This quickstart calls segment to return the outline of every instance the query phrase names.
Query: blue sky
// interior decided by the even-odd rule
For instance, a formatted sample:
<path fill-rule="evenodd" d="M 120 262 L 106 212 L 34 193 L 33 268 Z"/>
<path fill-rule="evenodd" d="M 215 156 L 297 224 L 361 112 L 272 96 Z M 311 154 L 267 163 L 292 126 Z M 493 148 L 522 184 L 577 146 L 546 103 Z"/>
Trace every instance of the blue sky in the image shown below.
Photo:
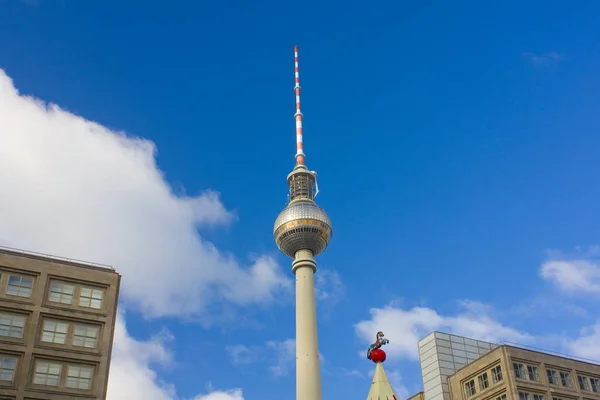
<path fill-rule="evenodd" d="M 386 367 L 400 393 L 420 389 L 420 372 L 414 359 L 417 339 L 436 328 L 495 341 L 508 340 L 600 359 L 600 348 L 581 350 L 586 343 L 600 343 L 600 321 L 595 320 L 600 284 L 598 237 L 600 104 L 598 3 L 581 1 L 576 8 L 559 1 L 537 2 L 329 2 L 209 2 L 0 0 L 0 67 L 3 71 L 0 108 L 0 181 L 15 188 L 1 202 L 0 244 L 113 264 L 123 274 L 122 325 L 117 363 L 140 366 L 142 380 L 159 388 L 145 398 L 184 399 L 241 388 L 244 400 L 292 398 L 294 391 L 293 353 L 294 315 L 290 260 L 279 254 L 272 238 L 272 223 L 287 199 L 286 176 L 294 164 L 293 46 L 299 44 L 305 143 L 308 167 L 319 171 L 320 202 L 333 220 L 334 236 L 329 248 L 319 259 L 319 326 L 324 398 L 366 397 L 372 365 L 361 354 L 379 328 L 391 339 Z M 126 399 L 141 398 L 130 378 Z M 62 111 L 31 102 L 25 95 L 59 106 Z M 123 391 L 128 382 L 113 383 Z M 111 400 L 122 398 L 112 389 Z"/>

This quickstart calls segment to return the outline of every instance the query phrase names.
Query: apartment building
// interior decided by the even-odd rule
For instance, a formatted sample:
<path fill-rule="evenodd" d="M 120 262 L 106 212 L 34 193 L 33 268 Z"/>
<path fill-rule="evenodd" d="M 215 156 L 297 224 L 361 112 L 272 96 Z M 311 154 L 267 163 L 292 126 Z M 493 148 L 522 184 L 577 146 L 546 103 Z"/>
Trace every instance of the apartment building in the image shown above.
<path fill-rule="evenodd" d="M 408 400 L 423 400 L 425 399 L 424 394 L 424 392 L 419 392 L 415 394 L 407 399 Z"/>
<path fill-rule="evenodd" d="M 111 267 L 0 247 L 0 400 L 56 400 L 105 399 L 109 370 L 120 283 L 120 275 Z"/>
<path fill-rule="evenodd" d="M 561 356 L 506 345 L 502 345 L 467 365 L 448 378 L 449 387 L 452 400 L 560 400 L 600 400 L 600 365 Z"/>
<path fill-rule="evenodd" d="M 448 387 L 447 378 L 452 375 L 458 370 L 494 349 L 497 345 L 486 342 L 440 332 L 434 332 L 421 339 L 418 343 L 420 361 L 423 385 L 423 400 L 450 400 L 450 391 Z"/>

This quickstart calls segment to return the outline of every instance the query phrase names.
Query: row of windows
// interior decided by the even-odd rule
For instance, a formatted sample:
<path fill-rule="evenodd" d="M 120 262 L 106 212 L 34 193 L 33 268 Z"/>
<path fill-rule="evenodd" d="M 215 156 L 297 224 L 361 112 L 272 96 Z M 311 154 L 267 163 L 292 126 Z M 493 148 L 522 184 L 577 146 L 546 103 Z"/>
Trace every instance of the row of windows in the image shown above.
<path fill-rule="evenodd" d="M 36 360 L 35 365 L 33 378 L 31 383 L 35 385 L 74 389 L 81 390 L 91 390 L 94 370 L 94 366 L 45 360 Z M 0 381 L 13 383 L 18 362 L 18 357 L 4 355 L 0 357 Z"/>
<path fill-rule="evenodd" d="M 600 379 L 591 377 L 581 376 L 583 375 L 578 375 L 578 382 L 581 390 L 586 391 L 591 391 L 596 393 L 600 393 Z"/>
<path fill-rule="evenodd" d="M 569 372 L 563 371 L 558 371 L 551 369 L 547 369 L 546 372 L 548 383 L 554 385 L 559 385 L 570 388 L 572 387 L 571 377 Z"/>
<path fill-rule="evenodd" d="M 544 395 L 540 394 L 532 394 L 528 392 L 525 392 L 519 391 L 519 400 L 544 400 Z"/>
<path fill-rule="evenodd" d="M 541 382 L 537 366 L 514 362 L 513 367 L 517 378 L 540 382 Z M 546 374 L 549 384 L 564 387 L 572 388 L 572 384 L 570 372 L 563 371 L 559 371 L 552 369 L 546 369 Z M 577 375 L 579 386 L 582 391 L 586 391 L 600 393 L 600 379 L 581 375 Z"/>
<path fill-rule="evenodd" d="M 102 289 L 78 285 L 57 281 L 51 281 L 50 289 L 48 299 L 50 302 L 68 305 L 76 304 L 80 307 L 96 309 L 102 309 L 103 293 Z M 34 280 L 34 277 L 21 275 L 10 273 L 8 276 L 8 280 L 5 293 L 10 296 L 26 298 L 31 297 Z M 0 280 L 4 277 L 0 271 Z"/>
<path fill-rule="evenodd" d="M 92 349 L 97 348 L 100 330 L 99 326 L 73 322 L 44 319 L 43 322 L 41 336 L 41 341 L 44 342 Z M 20 314 L 4 312 L 0 311 L 0 336 L 19 339 L 23 337 L 27 316 Z"/>
<path fill-rule="evenodd" d="M 478 382 L 479 386 L 479 390 L 482 391 L 490 387 L 490 382 L 488 372 L 486 371 L 477 377 Z M 492 384 L 498 383 L 503 379 L 501 366 L 499 365 L 489 371 L 491 375 Z M 465 383 L 465 389 L 467 398 L 476 394 L 475 380 L 473 379 Z"/>

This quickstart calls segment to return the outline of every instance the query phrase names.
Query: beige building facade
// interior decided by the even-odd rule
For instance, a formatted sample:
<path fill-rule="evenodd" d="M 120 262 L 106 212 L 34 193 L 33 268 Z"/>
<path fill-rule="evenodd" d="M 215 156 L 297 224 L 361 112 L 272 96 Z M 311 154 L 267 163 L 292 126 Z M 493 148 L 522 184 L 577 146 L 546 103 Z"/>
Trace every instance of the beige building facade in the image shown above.
<path fill-rule="evenodd" d="M 419 392 L 408 398 L 407 400 L 423 400 L 425 399 L 424 394 L 424 392 Z"/>
<path fill-rule="evenodd" d="M 0 400 L 71 400 L 90 399 L 105 400 L 121 276 L 111 267 L 48 256 L 11 249 L 0 248 Z"/>
<path fill-rule="evenodd" d="M 600 400 L 600 365 L 536 351 L 506 345 L 502 345 L 465 366 L 447 379 L 452 400 L 596 400 Z"/>

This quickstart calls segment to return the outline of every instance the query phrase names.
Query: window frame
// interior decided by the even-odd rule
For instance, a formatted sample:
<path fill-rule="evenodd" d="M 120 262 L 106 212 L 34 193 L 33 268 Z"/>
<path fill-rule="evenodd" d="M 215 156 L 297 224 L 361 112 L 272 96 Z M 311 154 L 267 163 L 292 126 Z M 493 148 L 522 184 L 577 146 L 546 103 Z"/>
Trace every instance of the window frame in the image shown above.
<path fill-rule="evenodd" d="M 45 387 L 60 388 L 61 377 L 64 369 L 63 367 L 63 363 L 57 360 L 38 359 L 40 360 L 35 360 L 32 378 L 31 382 L 33 385 Z M 51 385 L 47 384 L 49 376 L 56 377 L 56 385 Z M 47 370 L 44 372 L 37 371 L 40 364 L 47 364 Z M 43 375 L 46 383 L 40 383 L 36 382 L 38 374 Z M 58 366 L 58 374 L 50 374 L 52 366 Z"/>
<path fill-rule="evenodd" d="M 488 371 L 484 372 L 477 377 L 478 382 L 480 391 L 481 392 L 489 388 L 490 386 L 489 378 L 487 372 Z"/>
<path fill-rule="evenodd" d="M 42 324 L 40 339 L 41 342 L 47 344 L 64 345 L 68 344 L 70 323 L 67 321 L 60 320 L 52 318 L 42 318 Z M 49 341 L 44 340 L 44 336 L 46 332 L 51 333 L 53 340 Z M 58 335 L 64 335 L 64 342 L 58 342 L 54 340 Z M 55 324 L 54 330 L 47 330 L 46 325 L 50 323 Z M 62 325 L 66 325 L 64 332 L 57 329 Z"/>
<path fill-rule="evenodd" d="M 72 329 L 71 341 L 71 346 L 77 348 L 89 349 L 98 350 L 100 342 L 101 326 L 97 325 L 86 323 L 73 322 L 71 329 Z M 87 339 L 92 338 L 92 337 L 87 334 L 91 330 L 95 331 L 94 341 L 95 343 L 93 347 L 85 346 Z M 85 335 L 77 335 L 77 329 L 79 327 L 85 329 Z M 83 337 L 83 345 L 79 345 L 75 343 L 77 337 Z"/>
<path fill-rule="evenodd" d="M 519 379 L 528 380 L 528 372 L 526 366 L 527 366 L 525 363 L 521 362 L 513 361 L 513 369 L 515 376 L 515 378 Z"/>
<path fill-rule="evenodd" d="M 589 377 L 590 381 L 590 385 L 593 393 L 600 393 L 600 378 L 593 377 Z"/>
<path fill-rule="evenodd" d="M 54 316 L 47 315 L 43 315 L 40 320 L 40 327 L 37 334 L 37 341 L 39 345 L 53 347 L 63 349 L 68 349 L 85 352 L 90 352 L 96 354 L 100 351 L 104 325 L 98 324 L 89 321 L 83 321 L 72 319 L 61 319 Z M 48 322 L 58 324 L 67 324 L 67 330 L 65 334 L 65 343 L 44 340 L 45 327 Z M 85 328 L 86 336 L 77 335 L 77 327 Z M 95 339 L 94 347 L 84 346 L 91 339 Z M 76 344 L 77 337 L 83 337 L 83 345 Z M 95 338 L 86 334 L 91 330 L 95 331 Z M 62 334 L 63 332 L 57 332 Z"/>
<path fill-rule="evenodd" d="M 10 383 L 14 383 L 17 372 L 19 367 L 20 357 L 16 355 L 4 353 L 0 353 L 0 378 L 1 378 L 5 370 L 10 370 L 9 368 L 5 368 L 5 363 L 7 359 L 14 360 L 14 365 L 12 371 L 12 380 L 4 380 L 0 379 L 0 382 L 5 383 L 3 384 Z"/>
<path fill-rule="evenodd" d="M 26 274 L 12 272 L 8 272 L 8 278 L 4 290 L 4 295 L 16 299 L 31 299 L 36 281 L 34 276 Z M 10 288 L 16 286 L 10 283 L 12 277 L 16 277 L 20 278 L 16 293 L 9 293 Z M 27 287 L 22 284 L 24 279 L 31 279 L 31 286 Z M 29 290 L 29 293 L 26 297 L 20 294 L 22 288 Z"/>
<path fill-rule="evenodd" d="M 526 364 L 527 370 L 527 379 L 534 382 L 541 382 L 539 375 L 539 369 L 537 365 L 531 364 Z M 532 377 L 533 374 L 533 379 Z"/>
<path fill-rule="evenodd" d="M 99 287 L 95 287 L 87 285 L 80 285 L 79 289 L 78 304 L 77 302 L 78 307 L 87 309 L 98 310 L 103 310 L 105 298 L 105 289 Z M 100 300 L 100 307 L 93 307 L 94 300 Z M 82 305 L 82 299 L 89 301 L 89 305 Z M 84 296 L 83 294 L 84 290 L 89 290 L 89 296 Z M 97 291 L 100 293 L 100 298 L 94 297 Z"/>
<path fill-rule="evenodd" d="M 558 374 L 559 371 L 550 368 L 546 368 L 546 376 L 549 384 L 552 385 L 557 386 L 561 386 L 561 379 L 560 374 Z"/>
<path fill-rule="evenodd" d="M 571 378 L 571 374 L 570 371 L 562 371 L 558 370 L 560 378 L 561 386 L 569 388 L 573 388 L 573 382 Z M 566 380 L 567 384 L 563 383 L 565 382 L 565 377 L 563 376 L 566 376 Z"/>
<path fill-rule="evenodd" d="M 528 392 L 520 391 L 518 392 L 519 398 L 519 400 L 531 400 L 530 393 Z"/>
<path fill-rule="evenodd" d="M 94 367 L 92 366 L 83 364 L 67 363 L 67 369 L 65 379 L 65 388 L 72 389 L 80 391 L 91 391 L 93 387 L 94 375 Z M 79 383 L 81 379 L 88 382 L 88 387 L 83 389 L 78 386 L 77 387 L 69 386 L 69 379 L 77 379 Z M 78 369 L 78 375 L 70 375 L 71 369 Z M 84 370 L 89 370 L 89 378 L 81 375 Z"/>
<path fill-rule="evenodd" d="M 580 391 L 592 392 L 591 391 L 589 380 L 587 376 L 583 375 L 577 374 L 577 379 Z"/>
<path fill-rule="evenodd" d="M 47 300 L 51 303 L 55 304 L 60 305 L 72 306 L 74 303 L 77 286 L 76 284 L 56 279 L 50 279 Z M 62 301 L 63 296 L 70 296 L 70 302 L 67 303 Z M 64 288 L 68 286 L 72 288 L 72 293 L 65 293 Z M 57 293 L 59 297 L 59 301 L 52 300 L 52 295 Z M 60 291 L 54 291 L 53 288 L 54 285 L 60 285 Z"/>
<path fill-rule="evenodd" d="M 0 334 L 0 338 L 4 340 L 23 340 L 24 335 L 27 322 L 29 316 L 28 314 L 10 311 L 5 311 L 7 310 L 0 309 L 0 318 L 5 317 L 10 319 L 10 325 L 0 325 L 0 327 L 7 326 L 7 335 Z M 11 328 L 15 327 L 20 328 L 20 336 L 11 336 L 10 334 Z M 23 325 L 19 327 L 19 326 L 13 323 L 15 318 L 23 318 Z M 0 328 L 0 332 L 3 330 Z"/>
<path fill-rule="evenodd" d="M 44 304 L 49 307 L 76 309 L 86 312 L 101 313 L 105 311 L 106 296 L 108 287 L 100 285 L 97 286 L 86 282 L 74 281 L 57 276 L 49 276 L 44 299 Z M 61 296 L 60 301 L 62 297 L 70 293 L 64 293 L 64 287 L 73 287 L 73 291 L 70 303 L 52 300 L 52 296 L 57 295 Z M 54 285 L 61 285 L 61 292 L 52 289 Z M 99 307 L 94 307 L 94 302 L 99 302 Z"/>
<path fill-rule="evenodd" d="M 67 361 L 45 358 L 34 358 L 33 372 L 30 383 L 37 387 L 49 388 L 63 390 L 74 393 L 94 393 L 96 377 L 95 374 L 98 364 L 85 363 L 74 361 Z M 60 369 L 58 375 L 57 381 L 57 385 L 48 385 L 41 383 L 36 383 L 36 376 L 38 373 L 38 366 L 42 363 L 50 365 L 58 365 Z M 90 369 L 89 386 L 87 389 L 83 389 L 76 387 L 67 386 L 69 378 L 69 372 L 73 368 L 80 368 L 80 376 L 81 374 L 81 368 Z"/>
<path fill-rule="evenodd" d="M 503 380 L 502 370 L 501 365 L 497 365 L 491 369 L 492 379 L 493 384 L 495 384 Z"/>
<path fill-rule="evenodd" d="M 468 399 L 468 397 L 470 397 L 474 396 L 476 394 L 475 381 L 476 380 L 472 379 L 464 383 L 465 393 Z"/>

